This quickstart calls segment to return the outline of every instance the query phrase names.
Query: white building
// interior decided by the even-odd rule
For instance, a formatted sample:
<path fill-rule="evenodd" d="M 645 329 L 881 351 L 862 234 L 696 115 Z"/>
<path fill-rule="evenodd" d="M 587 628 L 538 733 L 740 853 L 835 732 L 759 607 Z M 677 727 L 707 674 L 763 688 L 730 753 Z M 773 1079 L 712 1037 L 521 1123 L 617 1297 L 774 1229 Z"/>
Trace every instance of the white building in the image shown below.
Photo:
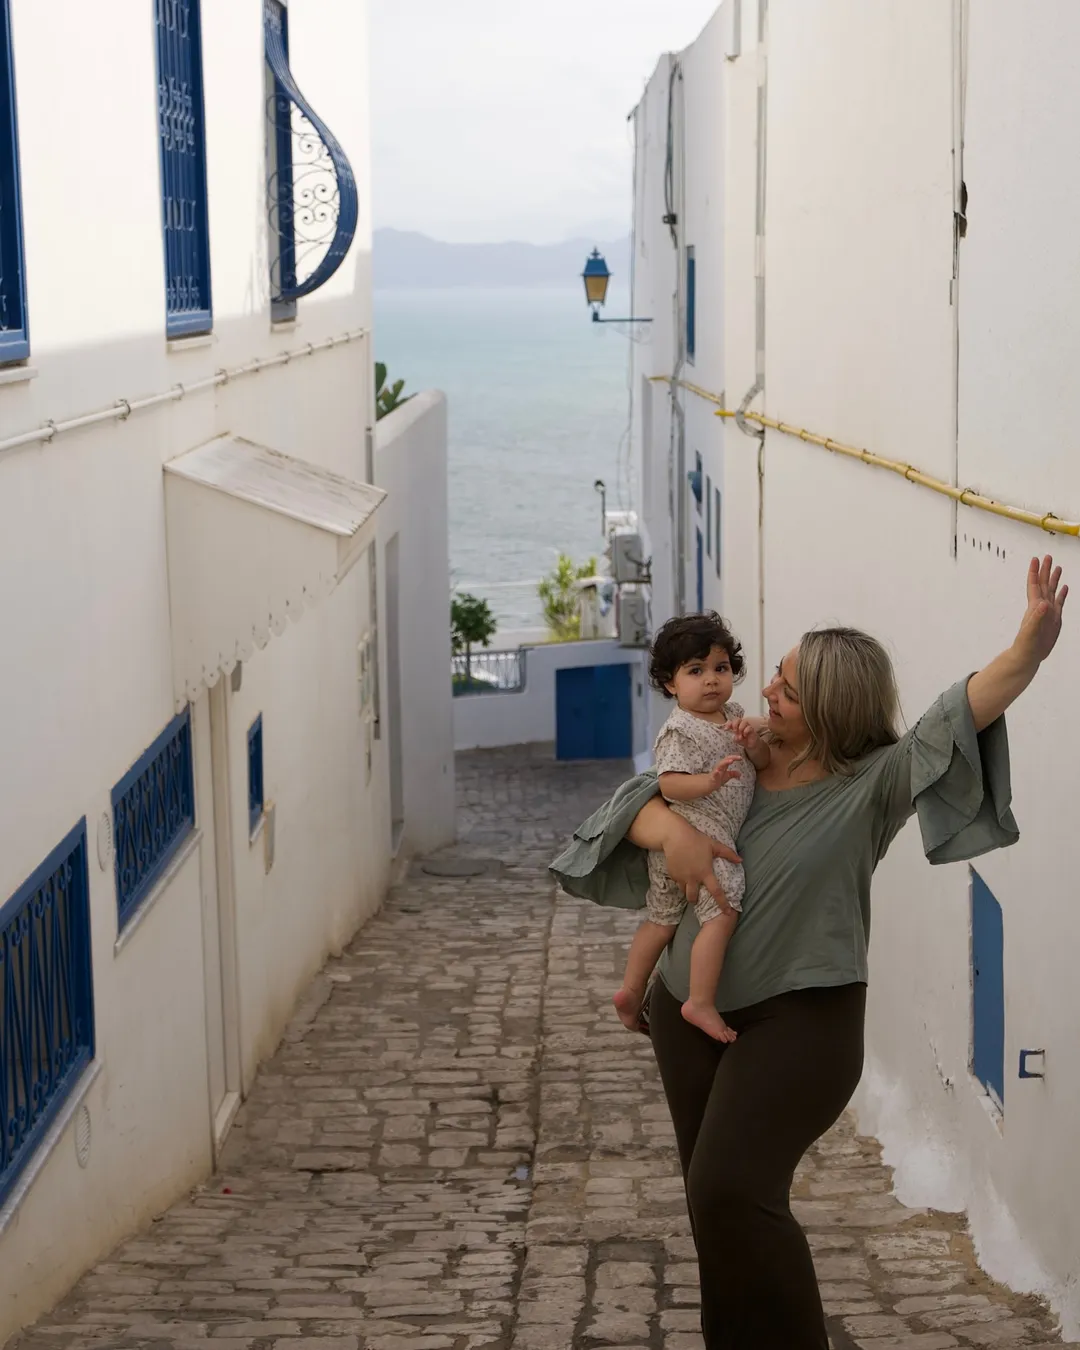
<path fill-rule="evenodd" d="M 811 625 L 832 620 L 866 627 L 893 648 L 909 722 L 942 690 L 1007 644 L 1021 612 L 1026 559 L 1050 548 L 1077 571 L 1076 525 L 1052 539 L 1037 526 L 1047 514 L 1080 521 L 1080 476 L 1070 398 L 1080 353 L 1074 297 L 1080 280 L 1075 234 L 1080 108 L 1071 60 L 1080 43 L 1080 11 L 1068 0 L 1047 0 L 1032 23 L 1001 0 L 728 0 L 689 50 L 661 62 L 636 112 L 635 315 L 652 316 L 652 341 L 633 346 L 639 497 L 653 555 L 653 623 L 681 608 L 718 607 L 733 623 L 750 657 L 745 703 L 754 708 L 763 674 Z M 1080 1176 L 1073 1159 L 1080 1128 L 1080 1003 L 1074 969 L 1080 924 L 1074 893 L 1080 846 L 1067 803 L 1076 799 L 1079 733 L 1069 722 L 1080 638 L 1073 622 L 1037 685 L 1009 715 L 1020 844 L 965 867 L 928 868 L 912 825 L 895 845 L 876 882 L 867 1070 L 857 1104 L 863 1129 L 880 1137 L 906 1203 L 967 1210 L 982 1262 L 994 1277 L 1049 1297 L 1070 1337 L 1080 1334 Z M 896 462 L 893 473 L 771 427 L 716 417 L 741 407 Z M 964 488 L 1020 509 L 1005 517 L 949 499 Z M 905 482 L 904 464 L 926 476 Z"/>
<path fill-rule="evenodd" d="M 5 598 L 0 688 L 0 1341 L 57 1299 L 85 1267 L 208 1173 L 259 1062 L 273 1050 L 300 990 L 379 905 L 397 860 L 453 839 L 444 401 L 424 393 L 375 427 L 371 345 L 369 166 L 365 6 L 353 0 L 110 1 L 89 5 L 0 0 L 0 540 Z"/>

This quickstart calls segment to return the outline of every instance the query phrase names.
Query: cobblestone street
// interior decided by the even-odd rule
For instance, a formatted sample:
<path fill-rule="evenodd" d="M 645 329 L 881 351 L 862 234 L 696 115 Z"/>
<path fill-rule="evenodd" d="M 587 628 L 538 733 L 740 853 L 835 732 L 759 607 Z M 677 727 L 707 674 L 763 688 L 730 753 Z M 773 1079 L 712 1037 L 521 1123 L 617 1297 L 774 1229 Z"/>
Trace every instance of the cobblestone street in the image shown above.
<path fill-rule="evenodd" d="M 488 859 L 483 875 L 461 878 L 426 875 L 418 863 L 344 955 L 315 982 L 273 1060 L 266 1064 L 229 1140 L 222 1172 L 87 1275 L 54 1313 L 12 1343 L 19 1350 L 168 1346 L 186 1350 L 567 1350 L 573 1347 L 699 1350 L 696 1271 L 667 1114 L 647 1041 L 622 1030 L 609 1003 L 636 918 L 556 897 L 545 868 L 565 835 L 625 773 L 621 765 L 561 765 L 522 749 L 459 756 L 460 844 L 442 857 Z M 896 1203 L 876 1147 L 844 1122 L 807 1157 L 798 1180 L 798 1214 L 810 1230 L 836 1350 L 920 1350 L 1055 1344 L 1050 1317 L 1036 1304 L 998 1288 L 977 1270 L 960 1216 L 908 1211 Z"/>

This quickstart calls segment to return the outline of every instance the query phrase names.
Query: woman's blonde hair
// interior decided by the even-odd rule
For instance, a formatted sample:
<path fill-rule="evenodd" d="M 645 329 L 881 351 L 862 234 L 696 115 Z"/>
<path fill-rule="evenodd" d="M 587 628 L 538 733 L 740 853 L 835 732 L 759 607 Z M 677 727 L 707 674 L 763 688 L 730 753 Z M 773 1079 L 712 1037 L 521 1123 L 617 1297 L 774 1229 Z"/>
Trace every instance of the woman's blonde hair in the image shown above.
<path fill-rule="evenodd" d="M 808 747 L 793 761 L 792 768 L 812 758 L 829 774 L 851 775 L 858 761 L 875 749 L 898 742 L 899 697 L 891 661 L 880 641 L 857 629 L 837 627 L 813 630 L 803 635 L 798 648 L 797 671 L 799 701 L 810 736 Z"/>

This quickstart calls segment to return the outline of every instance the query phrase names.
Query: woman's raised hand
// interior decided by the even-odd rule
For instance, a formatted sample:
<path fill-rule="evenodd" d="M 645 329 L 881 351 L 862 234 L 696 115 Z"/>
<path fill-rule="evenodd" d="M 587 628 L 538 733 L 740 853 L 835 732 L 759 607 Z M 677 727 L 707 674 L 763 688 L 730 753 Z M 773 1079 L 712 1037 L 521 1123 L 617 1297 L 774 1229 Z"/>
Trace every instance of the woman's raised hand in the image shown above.
<path fill-rule="evenodd" d="M 1041 560 L 1033 558 L 1029 566 L 1027 581 L 1027 605 L 1014 646 L 1023 657 L 1035 665 L 1049 657 L 1061 632 L 1063 607 L 1068 594 L 1068 585 L 1060 585 L 1062 568 L 1054 565 L 1052 557 L 1047 555 Z"/>

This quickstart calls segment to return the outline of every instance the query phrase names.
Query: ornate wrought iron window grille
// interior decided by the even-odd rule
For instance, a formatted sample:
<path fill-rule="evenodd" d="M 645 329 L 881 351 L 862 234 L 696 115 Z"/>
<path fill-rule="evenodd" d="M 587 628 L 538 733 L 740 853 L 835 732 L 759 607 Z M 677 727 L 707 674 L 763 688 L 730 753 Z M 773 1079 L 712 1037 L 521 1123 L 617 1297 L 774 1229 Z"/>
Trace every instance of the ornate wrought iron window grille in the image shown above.
<path fill-rule="evenodd" d="M 120 926 L 121 930 L 153 887 L 195 824 L 193 767 L 190 708 L 176 717 L 114 788 L 112 794 L 116 881 Z"/>
<path fill-rule="evenodd" d="M 267 194 L 271 252 L 270 287 L 273 317 L 284 318 L 295 312 L 295 301 L 314 292 L 332 277 L 346 257 L 357 228 L 359 206 L 355 176 L 343 148 L 300 91 L 289 66 L 287 11 L 279 0 L 264 0 L 264 33 L 268 74 L 267 127 Z"/>
<path fill-rule="evenodd" d="M 253 835 L 262 818 L 264 811 L 263 729 L 261 713 L 249 728 L 247 740 L 248 752 L 248 788 L 249 834 Z"/>
<path fill-rule="evenodd" d="M 94 1024 L 86 828 L 85 817 L 0 910 L 0 1205 L 5 1201 L 26 1162 L 41 1142 L 82 1071 L 94 1057 Z"/>
<path fill-rule="evenodd" d="M 29 355 L 29 338 L 25 280 L 16 100 L 9 0 L 0 0 L 0 364 L 26 360 Z"/>
<path fill-rule="evenodd" d="M 158 113 L 162 182 L 162 199 L 166 286 L 167 336 L 177 337 L 210 331 L 212 319 L 205 149 L 205 121 L 203 97 L 200 0 L 155 0 L 158 68 Z"/>

